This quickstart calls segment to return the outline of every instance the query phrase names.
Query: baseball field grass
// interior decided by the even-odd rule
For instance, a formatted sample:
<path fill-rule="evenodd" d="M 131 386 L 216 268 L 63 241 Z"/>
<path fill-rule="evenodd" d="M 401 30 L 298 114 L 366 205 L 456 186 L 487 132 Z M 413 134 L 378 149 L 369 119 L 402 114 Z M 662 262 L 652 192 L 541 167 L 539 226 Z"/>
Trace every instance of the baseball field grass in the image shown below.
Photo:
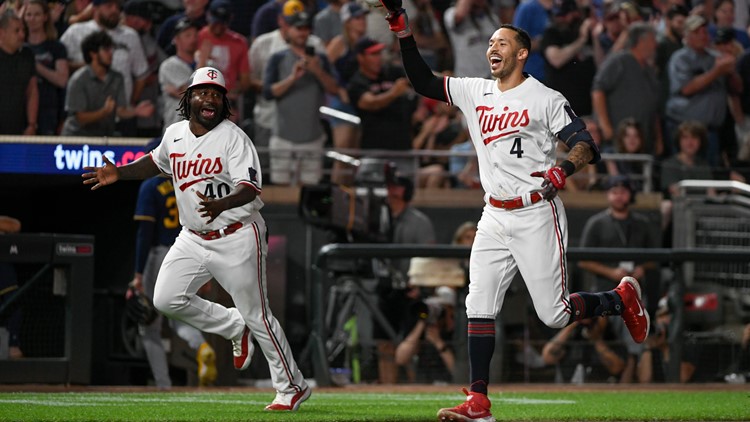
<path fill-rule="evenodd" d="M 407 386 L 388 387 L 382 386 L 375 391 L 356 389 L 316 389 L 311 398 L 295 413 L 273 413 L 262 410 L 274 397 L 273 391 L 254 389 L 218 389 L 173 391 L 169 392 L 113 391 L 10 392 L 6 389 L 0 395 L 0 421 L 320 421 L 435 421 L 438 408 L 454 406 L 464 400 L 459 387 L 423 391 Z M 750 421 L 750 388 L 718 388 L 685 389 L 678 386 L 673 391 L 666 387 L 642 390 L 601 385 L 588 385 L 584 389 L 577 386 L 550 386 L 549 391 L 537 391 L 527 388 L 509 388 L 490 393 L 495 419 L 505 421 Z"/>

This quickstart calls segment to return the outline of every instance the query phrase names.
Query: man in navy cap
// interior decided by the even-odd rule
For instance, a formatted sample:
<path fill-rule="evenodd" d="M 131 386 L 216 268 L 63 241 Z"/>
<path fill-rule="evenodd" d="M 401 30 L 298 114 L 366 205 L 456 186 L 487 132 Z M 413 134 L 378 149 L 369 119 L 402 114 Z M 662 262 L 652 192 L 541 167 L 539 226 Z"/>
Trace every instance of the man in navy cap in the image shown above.
<path fill-rule="evenodd" d="M 209 7 L 207 18 L 208 25 L 199 31 L 199 48 L 197 56 L 197 68 L 211 66 L 221 70 L 225 77 L 227 88 L 227 95 L 234 110 L 231 120 L 237 123 L 244 114 L 241 102 L 243 92 L 249 88 L 251 83 L 248 53 L 249 47 L 245 37 L 229 28 L 233 15 L 231 3 L 227 0 L 214 0 Z"/>

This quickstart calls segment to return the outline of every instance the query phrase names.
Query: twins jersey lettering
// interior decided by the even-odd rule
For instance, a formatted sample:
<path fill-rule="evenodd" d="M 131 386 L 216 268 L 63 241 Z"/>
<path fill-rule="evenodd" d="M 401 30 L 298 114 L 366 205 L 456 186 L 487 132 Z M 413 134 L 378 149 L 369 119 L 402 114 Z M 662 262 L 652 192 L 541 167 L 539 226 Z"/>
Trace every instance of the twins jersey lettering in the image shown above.
<path fill-rule="evenodd" d="M 498 199 L 512 198 L 540 189 L 540 180 L 529 175 L 534 170 L 545 170 L 555 165 L 558 139 L 555 134 L 572 121 L 564 108 L 569 104 L 562 95 L 529 76 L 522 84 L 506 92 L 500 91 L 495 80 L 476 78 L 462 78 L 448 77 L 444 80 L 447 97 L 451 105 L 456 105 L 462 110 L 477 153 L 481 181 L 484 191 Z M 538 101 L 546 97 L 548 102 Z"/>
<path fill-rule="evenodd" d="M 218 199 L 231 193 L 238 184 L 247 184 L 260 193 L 262 189 L 262 183 L 258 155 L 250 140 L 242 130 L 226 119 L 205 135 L 197 137 L 189 130 L 189 121 L 183 120 L 170 126 L 165 132 L 160 145 L 151 152 L 152 158 L 161 171 L 172 176 L 181 224 L 185 227 L 197 231 L 217 230 L 239 221 L 247 221 L 251 214 L 258 212 L 264 204 L 259 196 L 249 204 L 224 211 L 210 225 L 198 212 L 200 199 L 196 192 Z"/>

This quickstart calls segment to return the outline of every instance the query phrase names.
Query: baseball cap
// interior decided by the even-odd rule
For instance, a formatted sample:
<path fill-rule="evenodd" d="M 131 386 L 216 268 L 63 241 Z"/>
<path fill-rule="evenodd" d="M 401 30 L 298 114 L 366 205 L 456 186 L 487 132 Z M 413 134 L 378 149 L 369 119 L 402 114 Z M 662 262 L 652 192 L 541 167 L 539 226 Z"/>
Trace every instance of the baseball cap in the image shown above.
<path fill-rule="evenodd" d="M 193 73 L 188 81 L 188 89 L 200 85 L 215 85 L 222 89 L 223 92 L 226 93 L 226 86 L 224 77 L 221 71 L 212 67 L 204 67 L 198 69 Z"/>
<path fill-rule="evenodd" d="M 119 0 L 92 0 L 92 4 L 95 6 L 97 6 L 105 4 L 112 2 L 117 2 L 115 3 L 121 4 L 121 1 Z"/>
<path fill-rule="evenodd" d="M 231 4 L 228 0 L 215 0 L 210 4 L 207 17 L 210 23 L 229 23 L 232 17 Z"/>
<path fill-rule="evenodd" d="M 735 33 L 733 28 L 725 27 L 720 27 L 716 29 L 716 33 L 713 41 L 717 44 L 724 44 L 729 43 L 735 40 Z"/>
<path fill-rule="evenodd" d="M 609 177 L 606 184 L 607 190 L 617 187 L 624 187 L 633 192 L 633 189 L 630 178 L 626 175 L 615 175 Z"/>
<path fill-rule="evenodd" d="M 555 16 L 564 16 L 572 12 L 579 10 L 578 6 L 575 0 L 555 0 L 553 7 L 553 12 Z"/>
<path fill-rule="evenodd" d="M 284 19 L 290 26 L 298 27 L 310 27 L 312 24 L 311 16 L 306 12 L 303 4 L 297 0 L 288 0 L 282 8 L 282 15 Z"/>
<path fill-rule="evenodd" d="M 183 31 L 192 27 L 197 29 L 197 26 L 193 21 L 186 17 L 182 17 L 176 24 L 174 28 L 173 35 L 174 36 L 176 36 Z"/>
<path fill-rule="evenodd" d="M 363 16 L 369 13 L 369 11 L 356 2 L 350 2 L 343 5 L 340 13 L 341 21 L 346 22 L 353 18 Z"/>
<path fill-rule="evenodd" d="M 288 0 L 283 4 L 282 11 L 282 15 L 285 17 L 291 16 L 298 13 L 305 11 L 305 6 L 301 1 L 297 0 Z"/>
<path fill-rule="evenodd" d="M 385 48 L 385 44 L 378 42 L 371 38 L 368 37 L 364 37 L 357 41 L 354 47 L 355 54 L 373 54 L 381 51 Z"/>
<path fill-rule="evenodd" d="M 150 4 L 140 0 L 128 0 L 123 6 L 123 11 L 126 15 L 137 16 L 149 20 L 153 20 L 153 14 L 151 9 Z"/>
<path fill-rule="evenodd" d="M 707 21 L 702 16 L 698 15 L 690 15 L 685 22 L 685 29 L 692 32 L 706 25 L 707 25 Z"/>

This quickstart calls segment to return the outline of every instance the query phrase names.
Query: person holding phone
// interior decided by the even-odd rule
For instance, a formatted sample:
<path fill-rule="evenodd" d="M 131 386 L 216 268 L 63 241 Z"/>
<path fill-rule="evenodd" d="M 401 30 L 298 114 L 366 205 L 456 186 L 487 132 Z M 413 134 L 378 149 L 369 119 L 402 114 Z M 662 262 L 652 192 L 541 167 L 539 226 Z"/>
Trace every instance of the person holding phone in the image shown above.
<path fill-rule="evenodd" d="M 269 144 L 270 154 L 270 179 L 273 184 L 316 184 L 322 179 L 322 150 L 327 137 L 320 119 L 319 110 L 320 105 L 325 104 L 326 93 L 337 94 L 338 87 L 327 58 L 322 54 L 317 54 L 313 48 L 307 45 L 311 32 L 311 19 L 308 13 L 303 10 L 283 17 L 289 26 L 287 37 L 289 47 L 271 56 L 265 69 L 263 85 L 263 96 L 269 100 L 275 100 L 276 110 L 276 124 L 273 129 Z"/>

